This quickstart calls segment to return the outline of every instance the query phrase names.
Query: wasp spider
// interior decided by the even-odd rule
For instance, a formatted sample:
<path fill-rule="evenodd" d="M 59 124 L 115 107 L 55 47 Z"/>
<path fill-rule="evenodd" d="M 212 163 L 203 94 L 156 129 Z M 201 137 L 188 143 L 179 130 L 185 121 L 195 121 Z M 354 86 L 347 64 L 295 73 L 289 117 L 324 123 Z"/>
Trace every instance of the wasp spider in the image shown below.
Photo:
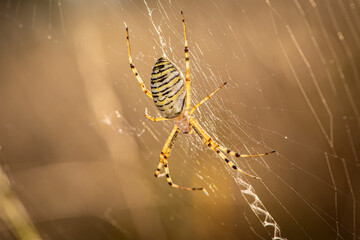
<path fill-rule="evenodd" d="M 174 183 L 170 176 L 168 165 L 168 159 L 172 148 L 179 133 L 190 134 L 194 131 L 208 147 L 220 156 L 230 167 L 239 172 L 255 179 L 260 179 L 241 170 L 223 154 L 227 153 L 235 157 L 249 157 L 262 156 L 276 152 L 273 151 L 261 154 L 247 155 L 249 154 L 240 154 L 230 150 L 225 147 L 218 144 L 213 140 L 209 136 L 192 116 L 196 109 L 206 101 L 212 97 L 215 93 L 225 86 L 226 82 L 224 83 L 213 92 L 207 96 L 197 104 L 191 108 L 190 105 L 190 85 L 189 62 L 189 52 L 184 19 L 182 10 L 181 12 L 182 22 L 184 32 L 186 73 L 184 77 L 174 64 L 164 57 L 159 58 L 156 62 L 152 70 L 151 77 L 151 92 L 146 88 L 133 63 L 131 55 L 128 29 L 126 26 L 126 32 L 129 60 L 131 69 L 139 83 L 144 93 L 153 100 L 156 106 L 161 112 L 163 117 L 151 117 L 145 112 L 145 117 L 154 122 L 168 120 L 174 120 L 175 125 L 162 150 L 160 156 L 160 161 L 155 172 L 155 177 L 158 177 L 163 166 L 164 168 L 167 182 L 172 187 L 187 190 L 201 190 L 208 194 L 205 188 L 200 188 L 184 187 Z"/>

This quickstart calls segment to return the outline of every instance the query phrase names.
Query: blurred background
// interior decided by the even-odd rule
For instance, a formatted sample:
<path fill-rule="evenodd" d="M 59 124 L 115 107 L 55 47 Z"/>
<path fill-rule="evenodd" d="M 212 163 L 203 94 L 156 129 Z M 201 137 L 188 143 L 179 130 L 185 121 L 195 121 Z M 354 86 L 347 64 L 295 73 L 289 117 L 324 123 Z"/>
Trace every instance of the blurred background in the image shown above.
<path fill-rule="evenodd" d="M 0 227 L 0 239 L 272 239 L 360 239 L 360 72 L 360 2 L 355 0 L 319 1 L 242 0 L 236 1 L 129 1 L 7 0 L 0 3 Z M 214 140 L 238 152 L 255 154 L 274 150 L 278 153 L 264 157 L 232 159 L 242 170 L 260 177 L 261 181 L 249 178 L 232 170 L 194 135 L 179 135 L 168 163 L 174 181 L 180 185 L 207 188 L 209 195 L 169 188 L 164 177 L 156 179 L 153 175 L 159 160 L 159 155 L 174 123 L 170 121 L 154 123 L 144 119 L 145 108 L 153 116 L 160 116 L 153 103 L 141 90 L 129 67 L 124 25 L 129 27 L 134 62 L 146 86 L 150 87 L 150 75 L 153 65 L 160 56 L 165 55 L 185 73 L 184 44 L 180 10 L 184 10 L 190 53 L 192 104 L 196 103 L 226 81 L 227 85 L 196 112 L 195 117 Z"/>

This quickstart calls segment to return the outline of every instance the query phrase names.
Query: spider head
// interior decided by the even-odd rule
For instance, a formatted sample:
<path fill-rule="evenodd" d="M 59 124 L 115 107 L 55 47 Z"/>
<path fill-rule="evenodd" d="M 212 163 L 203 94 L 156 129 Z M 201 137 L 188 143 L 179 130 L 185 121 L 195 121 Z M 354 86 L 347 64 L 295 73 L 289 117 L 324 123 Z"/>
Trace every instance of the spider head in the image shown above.
<path fill-rule="evenodd" d="M 187 134 L 189 134 L 191 130 L 190 124 L 190 120 L 189 116 L 188 111 L 185 111 L 183 114 L 178 117 L 174 119 L 175 121 L 176 126 L 180 129 L 182 133 Z"/>

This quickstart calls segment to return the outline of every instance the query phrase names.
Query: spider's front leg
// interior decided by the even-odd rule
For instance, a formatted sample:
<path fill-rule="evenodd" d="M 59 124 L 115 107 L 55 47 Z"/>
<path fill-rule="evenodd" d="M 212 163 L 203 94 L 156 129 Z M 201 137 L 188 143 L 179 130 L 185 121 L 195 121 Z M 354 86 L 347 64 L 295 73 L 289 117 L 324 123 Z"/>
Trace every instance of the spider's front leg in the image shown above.
<path fill-rule="evenodd" d="M 162 167 L 164 167 L 166 179 L 168 184 L 172 187 L 185 190 L 191 190 L 195 191 L 199 190 L 203 191 L 207 196 L 209 194 L 208 193 L 205 188 L 198 188 L 184 187 L 174 183 L 171 179 L 168 165 L 167 160 L 169 157 L 172 148 L 179 133 L 180 133 L 180 129 L 175 125 L 166 142 L 164 146 L 160 155 L 160 161 L 157 168 L 155 172 L 155 177 L 158 177 L 160 173 Z"/>
<path fill-rule="evenodd" d="M 262 155 L 250 155 L 242 154 L 241 155 L 230 150 L 228 150 L 224 147 L 220 145 L 219 145 L 209 137 L 209 136 L 193 118 L 191 118 L 190 121 L 192 125 L 194 130 L 205 144 L 212 150 L 218 154 L 230 167 L 239 172 L 247 176 L 260 180 L 260 178 L 256 176 L 247 173 L 238 168 L 235 164 L 226 157 L 223 152 L 219 151 L 224 149 L 227 153 L 231 153 L 235 155 L 234 156 L 238 157 L 243 156 L 241 157 L 260 156 Z M 263 155 L 267 155 L 268 154 L 263 154 Z"/>
<path fill-rule="evenodd" d="M 164 159 L 166 159 L 169 157 L 170 153 L 171 150 L 177 137 L 180 132 L 180 129 L 175 125 L 168 138 L 162 149 L 160 156 L 160 160 L 157 168 L 154 175 L 157 177 L 159 176 L 162 166 L 163 168 L 164 163 Z"/>

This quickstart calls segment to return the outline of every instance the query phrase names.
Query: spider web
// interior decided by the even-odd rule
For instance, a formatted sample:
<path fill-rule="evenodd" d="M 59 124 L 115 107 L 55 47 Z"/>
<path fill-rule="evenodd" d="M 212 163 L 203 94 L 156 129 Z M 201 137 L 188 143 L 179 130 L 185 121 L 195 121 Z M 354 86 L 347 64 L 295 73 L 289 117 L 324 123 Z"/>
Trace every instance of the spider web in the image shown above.
<path fill-rule="evenodd" d="M 360 239 L 359 218 L 360 161 L 359 156 L 360 128 L 359 98 L 360 94 L 359 64 L 360 36 L 359 0 L 339 1 L 279 1 L 275 0 L 211 1 L 128 1 L 76 2 L 53 0 L 47 2 L 11 0 L 0 4 L 1 30 L 1 69 L 5 78 L 1 82 L 0 96 L 3 118 L 0 122 L 1 140 L 0 156 L 1 164 L 10 181 L 14 195 L 22 202 L 28 213 L 23 213 L 24 220 L 30 218 L 42 238 L 59 239 L 78 235 L 87 240 L 81 226 L 89 224 L 98 238 L 157 239 Z M 204 187 L 209 191 L 209 198 L 200 192 L 190 192 L 169 188 L 164 177 L 157 179 L 153 177 L 160 153 L 174 123 L 170 121 L 154 123 L 144 119 L 145 108 L 153 116 L 159 116 L 154 104 L 141 90 L 129 67 L 125 36 L 125 25 L 129 30 L 134 63 L 147 88 L 153 64 L 161 56 L 166 56 L 185 74 L 184 42 L 180 11 L 184 11 L 190 52 L 191 102 L 195 104 L 225 82 L 229 83 L 196 111 L 195 118 L 211 137 L 220 144 L 240 153 L 253 154 L 276 150 L 276 154 L 264 157 L 231 159 L 245 172 L 261 177 L 260 182 L 232 170 L 194 135 L 179 135 L 169 159 L 170 172 L 175 183 L 185 186 Z M 4 239 L 14 239 L 9 229 L 18 227 L 11 214 L 3 214 L 0 233 Z M 1 201 L 0 210 L 7 206 Z"/>

